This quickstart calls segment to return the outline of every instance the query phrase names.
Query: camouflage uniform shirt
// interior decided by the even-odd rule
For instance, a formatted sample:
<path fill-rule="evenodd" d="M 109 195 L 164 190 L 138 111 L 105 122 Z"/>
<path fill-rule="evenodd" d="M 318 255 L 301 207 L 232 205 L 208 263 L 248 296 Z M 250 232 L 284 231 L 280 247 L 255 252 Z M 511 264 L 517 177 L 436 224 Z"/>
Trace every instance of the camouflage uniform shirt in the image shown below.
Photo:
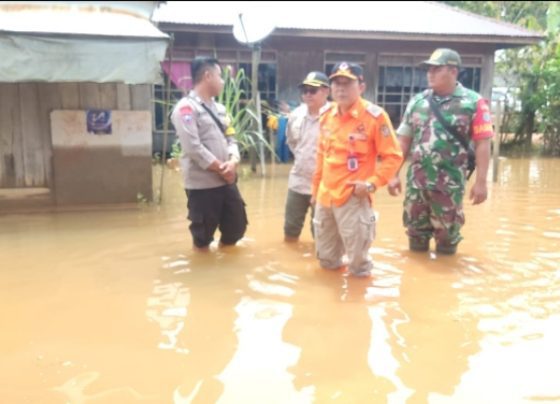
<path fill-rule="evenodd" d="M 465 183 L 468 153 L 456 138 L 446 131 L 432 112 L 427 98 L 432 91 L 428 89 L 412 98 L 407 107 L 401 123 L 397 131 L 397 135 L 413 137 L 409 154 L 411 160 L 407 175 L 407 187 L 418 189 L 435 190 L 444 192 L 463 189 Z M 439 106 L 443 116 L 467 141 L 488 138 L 493 136 L 491 117 L 487 102 L 477 93 L 463 87 L 459 82 L 453 94 L 443 97 L 433 96 L 435 103 Z"/>

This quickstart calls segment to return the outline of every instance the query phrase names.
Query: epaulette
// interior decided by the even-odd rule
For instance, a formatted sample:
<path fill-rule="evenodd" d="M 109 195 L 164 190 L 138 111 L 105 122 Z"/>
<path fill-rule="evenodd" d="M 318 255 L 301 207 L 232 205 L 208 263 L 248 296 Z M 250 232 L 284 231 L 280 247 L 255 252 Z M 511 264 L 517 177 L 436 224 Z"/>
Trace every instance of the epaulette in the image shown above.
<path fill-rule="evenodd" d="M 194 109 L 199 113 L 203 111 L 203 109 L 201 105 L 202 101 L 201 100 L 198 96 L 187 95 L 184 99 L 186 100 L 186 104 L 190 106 Z"/>
<path fill-rule="evenodd" d="M 422 98 L 428 98 L 432 92 L 432 90 L 428 88 L 428 89 L 423 90 L 421 94 Z"/>
<path fill-rule="evenodd" d="M 372 115 L 376 118 L 380 116 L 382 114 L 383 110 L 382 108 L 377 105 L 372 103 L 368 103 L 367 108 L 366 106 L 366 111 Z"/>
<path fill-rule="evenodd" d="M 416 106 L 419 102 L 421 102 L 425 100 L 429 97 L 432 92 L 433 91 L 429 88 L 425 90 L 419 93 L 418 93 L 411 98 L 408 105 Z"/>

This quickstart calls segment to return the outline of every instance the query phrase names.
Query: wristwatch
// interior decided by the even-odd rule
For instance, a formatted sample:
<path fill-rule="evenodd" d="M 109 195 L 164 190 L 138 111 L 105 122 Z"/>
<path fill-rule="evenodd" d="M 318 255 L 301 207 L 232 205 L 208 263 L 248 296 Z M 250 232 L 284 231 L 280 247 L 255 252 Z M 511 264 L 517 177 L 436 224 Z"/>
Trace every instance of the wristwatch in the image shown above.
<path fill-rule="evenodd" d="M 374 192 L 376 188 L 374 184 L 368 182 L 366 188 L 369 193 L 370 193 Z"/>

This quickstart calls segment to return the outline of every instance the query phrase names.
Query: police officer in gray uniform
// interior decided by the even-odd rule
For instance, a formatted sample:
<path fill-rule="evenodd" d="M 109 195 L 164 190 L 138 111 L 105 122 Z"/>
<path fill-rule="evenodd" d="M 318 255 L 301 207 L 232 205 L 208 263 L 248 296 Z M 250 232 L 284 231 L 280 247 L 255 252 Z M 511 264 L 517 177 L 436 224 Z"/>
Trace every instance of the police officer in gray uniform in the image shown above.
<path fill-rule="evenodd" d="M 226 110 L 223 105 L 214 102 L 213 97 L 218 96 L 223 89 L 224 82 L 221 76 L 221 67 L 216 59 L 205 57 L 198 57 L 191 63 L 191 72 L 194 88 L 188 95 L 179 101 L 172 112 L 171 119 L 181 143 L 182 152 L 180 160 L 188 202 L 188 217 L 191 222 L 189 228 L 193 238 L 194 248 L 198 250 L 207 250 L 213 239 L 217 227 L 221 231 L 220 245 L 233 245 L 243 237 L 248 223 L 244 203 L 236 184 L 236 167 L 240 159 L 238 147 L 233 136 L 226 136 L 228 126 Z"/>

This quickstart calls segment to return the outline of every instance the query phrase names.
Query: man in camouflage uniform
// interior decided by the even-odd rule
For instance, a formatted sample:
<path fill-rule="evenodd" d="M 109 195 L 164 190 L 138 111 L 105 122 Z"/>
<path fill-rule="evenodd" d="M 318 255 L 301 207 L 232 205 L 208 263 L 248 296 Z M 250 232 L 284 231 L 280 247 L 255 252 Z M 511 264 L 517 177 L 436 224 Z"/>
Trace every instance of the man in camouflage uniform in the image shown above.
<path fill-rule="evenodd" d="M 463 207 L 462 203 L 465 189 L 468 153 L 459 140 L 448 131 L 435 115 L 428 100 L 430 96 L 441 111 L 442 116 L 453 129 L 468 142 L 472 140 L 475 146 L 476 164 L 476 179 L 469 196 L 475 205 L 484 202 L 487 197 L 487 174 L 490 157 L 490 139 L 493 135 L 491 116 L 487 102 L 477 93 L 465 88 L 457 81 L 461 60 L 457 52 L 450 49 L 437 49 L 423 65 L 428 67 L 427 77 L 430 88 L 412 98 L 408 105 L 397 132 L 404 156 L 410 156 L 410 165 L 406 177 L 407 184 L 404 205 L 403 222 L 408 234 L 410 249 L 416 251 L 428 251 L 431 236 L 436 240 L 436 251 L 441 254 L 454 254 L 461 239 L 460 230 L 464 222 Z M 402 190 L 398 175 L 388 184 L 390 195 L 397 195 Z"/>

